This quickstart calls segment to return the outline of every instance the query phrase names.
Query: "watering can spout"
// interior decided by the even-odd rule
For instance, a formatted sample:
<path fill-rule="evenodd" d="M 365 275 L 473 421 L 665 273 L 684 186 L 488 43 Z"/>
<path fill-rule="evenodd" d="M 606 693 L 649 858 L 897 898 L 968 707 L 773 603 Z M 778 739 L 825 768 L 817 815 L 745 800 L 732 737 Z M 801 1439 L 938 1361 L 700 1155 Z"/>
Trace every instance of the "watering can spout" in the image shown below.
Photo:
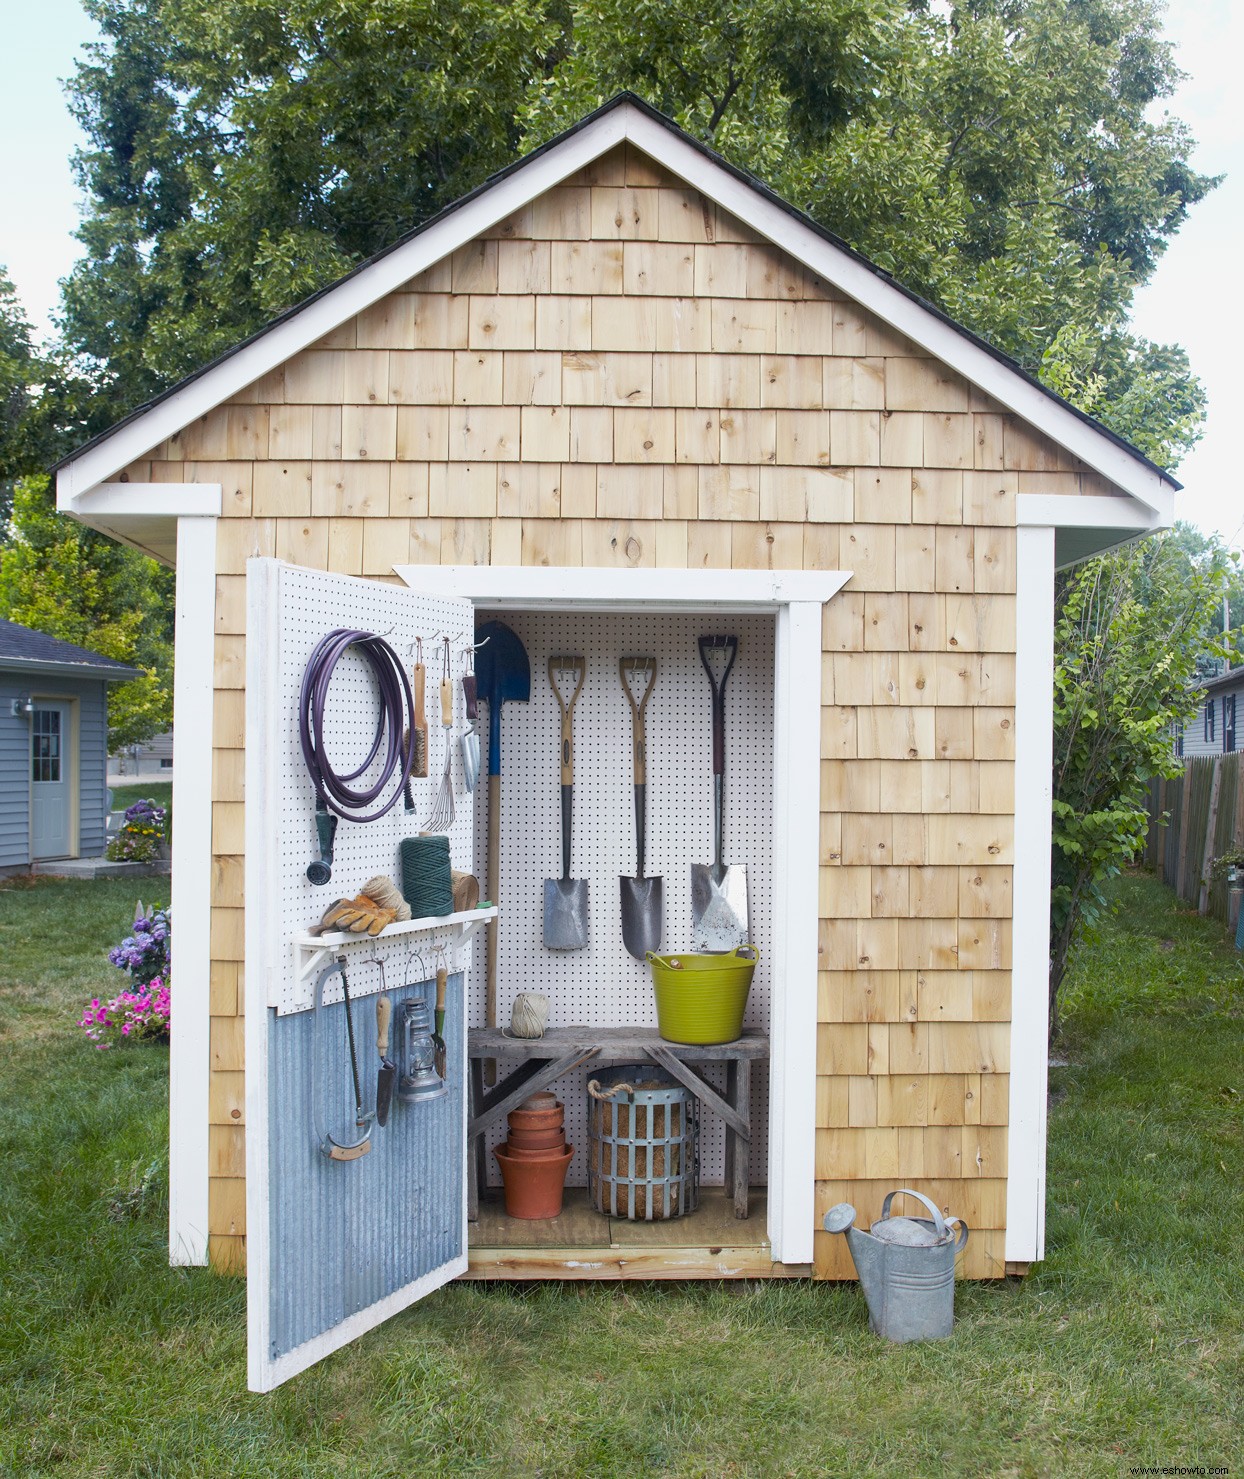
<path fill-rule="evenodd" d="M 862 1290 L 874 1321 L 878 1319 L 882 1295 L 882 1271 L 883 1245 L 871 1233 L 854 1226 L 856 1211 L 850 1203 L 839 1203 L 825 1214 L 823 1225 L 826 1231 L 845 1234 Z"/>

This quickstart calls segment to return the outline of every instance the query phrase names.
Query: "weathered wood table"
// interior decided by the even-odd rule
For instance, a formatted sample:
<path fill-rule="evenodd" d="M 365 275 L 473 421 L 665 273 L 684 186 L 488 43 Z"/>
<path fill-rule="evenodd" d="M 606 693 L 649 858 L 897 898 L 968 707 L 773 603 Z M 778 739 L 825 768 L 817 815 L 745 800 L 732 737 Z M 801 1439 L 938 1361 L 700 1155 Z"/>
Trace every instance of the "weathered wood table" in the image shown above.
<path fill-rule="evenodd" d="M 750 1095 L 752 1063 L 769 1058 L 769 1037 L 750 1033 L 730 1043 L 707 1046 L 676 1044 L 663 1039 L 655 1028 L 573 1026 L 548 1030 L 540 1040 L 515 1039 L 499 1029 L 471 1029 L 468 1035 L 471 1087 L 468 1133 L 469 1168 L 468 1217 L 477 1221 L 479 1193 L 486 1185 L 486 1131 L 501 1123 L 522 1101 L 590 1060 L 602 1063 L 651 1060 L 665 1069 L 722 1119 L 725 1126 L 725 1180 L 733 1195 L 735 1216 L 747 1219 L 751 1137 Z M 727 1064 L 726 1092 L 724 1098 L 691 1064 L 720 1062 Z M 493 1059 L 519 1059 L 518 1065 L 504 1075 L 492 1089 L 484 1089 L 484 1062 Z"/>

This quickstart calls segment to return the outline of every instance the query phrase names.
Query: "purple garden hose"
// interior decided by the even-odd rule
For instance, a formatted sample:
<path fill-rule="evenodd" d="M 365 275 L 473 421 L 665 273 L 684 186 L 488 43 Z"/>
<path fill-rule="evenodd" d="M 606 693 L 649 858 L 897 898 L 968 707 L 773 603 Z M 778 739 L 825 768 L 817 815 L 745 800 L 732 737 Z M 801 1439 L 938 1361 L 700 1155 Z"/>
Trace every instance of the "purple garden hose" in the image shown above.
<path fill-rule="evenodd" d="M 316 791 L 316 824 L 321 857 L 307 868 L 307 878 L 314 884 L 325 884 L 330 878 L 337 817 L 365 823 L 382 818 L 406 790 L 414 759 L 413 698 L 400 657 L 382 637 L 362 630 L 336 629 L 325 636 L 312 653 L 303 676 L 299 704 L 301 750 Z M 377 683 L 380 701 L 374 736 L 366 759 L 354 770 L 343 775 L 336 772 L 327 758 L 324 739 L 324 716 L 328 690 L 337 662 L 353 647 L 368 664 Z M 384 758 L 378 780 L 363 790 L 350 785 L 368 771 L 384 748 Z M 400 767 L 401 778 L 391 797 L 372 812 L 362 811 L 378 798 Z"/>

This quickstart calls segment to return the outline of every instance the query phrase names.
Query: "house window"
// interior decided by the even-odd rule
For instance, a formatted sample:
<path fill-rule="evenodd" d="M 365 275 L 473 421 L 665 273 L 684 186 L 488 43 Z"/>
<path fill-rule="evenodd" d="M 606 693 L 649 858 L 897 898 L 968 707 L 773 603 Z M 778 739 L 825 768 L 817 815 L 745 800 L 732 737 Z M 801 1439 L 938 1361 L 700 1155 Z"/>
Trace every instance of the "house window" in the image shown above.
<path fill-rule="evenodd" d="M 1215 701 L 1211 699 L 1206 703 L 1204 713 L 1204 743 L 1213 743 L 1215 736 Z"/>
<path fill-rule="evenodd" d="M 1175 755 L 1181 759 L 1184 755 L 1184 725 L 1178 722 L 1175 726 Z"/>
<path fill-rule="evenodd" d="M 1234 752 L 1236 748 L 1236 695 L 1224 696 L 1223 709 L 1223 745 L 1224 753 Z"/>
<path fill-rule="evenodd" d="M 61 781 L 61 714 L 58 709 L 35 710 L 32 723 L 32 781 L 54 783 Z"/>
<path fill-rule="evenodd" d="M 173 761 L 172 757 L 162 757 L 160 760 L 160 769 L 171 769 L 173 765 Z"/>

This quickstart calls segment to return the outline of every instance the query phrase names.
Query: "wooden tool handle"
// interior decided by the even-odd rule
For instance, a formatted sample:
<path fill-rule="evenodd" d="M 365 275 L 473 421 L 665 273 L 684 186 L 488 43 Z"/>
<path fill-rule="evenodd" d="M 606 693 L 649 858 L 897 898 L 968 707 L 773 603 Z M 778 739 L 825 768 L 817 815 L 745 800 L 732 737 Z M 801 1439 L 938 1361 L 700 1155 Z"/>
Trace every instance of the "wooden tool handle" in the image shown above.
<path fill-rule="evenodd" d="M 440 684 L 440 702 L 442 721 L 442 725 L 447 728 L 451 726 L 453 721 L 453 687 L 451 679 L 443 679 Z"/>
<path fill-rule="evenodd" d="M 570 709 L 564 709 L 562 714 L 561 731 L 561 784 L 565 786 L 573 784 L 573 729 Z"/>
<path fill-rule="evenodd" d="M 425 705 L 426 701 L 426 667 L 421 663 L 417 663 L 413 669 L 414 689 L 414 715 L 416 727 L 426 727 Z"/>
<path fill-rule="evenodd" d="M 377 1047 L 381 1058 L 387 1058 L 389 1050 L 391 1013 L 391 1000 L 385 995 L 377 996 L 376 1003 L 377 1035 Z"/>
<path fill-rule="evenodd" d="M 439 1013 L 444 1013 L 446 1005 L 446 996 L 448 973 L 446 966 L 440 965 L 436 973 L 436 987 L 435 1010 Z"/>

